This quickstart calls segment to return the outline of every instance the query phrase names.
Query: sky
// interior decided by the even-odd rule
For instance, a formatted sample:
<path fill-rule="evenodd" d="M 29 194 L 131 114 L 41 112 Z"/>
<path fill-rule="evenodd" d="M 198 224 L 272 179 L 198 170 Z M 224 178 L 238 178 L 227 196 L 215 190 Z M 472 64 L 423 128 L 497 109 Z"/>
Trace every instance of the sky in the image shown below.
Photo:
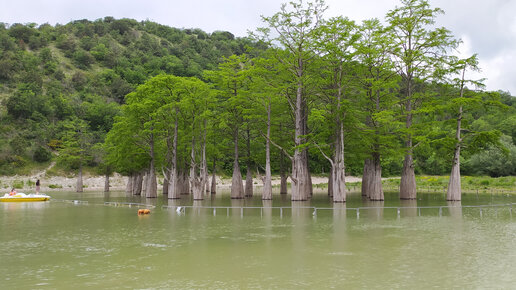
<path fill-rule="evenodd" d="M 248 32 L 264 26 L 260 16 L 270 16 L 279 11 L 281 4 L 290 0 L 149 0 L 143 1 L 131 0 L 0 0 L 0 22 L 9 23 L 65 24 L 74 20 L 85 19 L 94 20 L 108 16 L 119 18 L 130 18 L 138 20 L 149 20 L 176 28 L 199 28 L 209 33 L 218 30 L 228 31 L 237 36 L 247 36 Z M 486 78 L 487 89 L 508 91 L 516 96 L 516 0 L 429 0 L 431 7 L 438 7 L 444 10 L 445 14 L 438 17 L 436 25 L 448 28 L 455 37 L 463 41 L 457 54 L 462 57 L 468 57 L 475 53 L 479 55 L 481 73 L 471 73 L 470 79 Z M 400 4 L 399 0 L 325 0 L 329 8 L 326 12 L 326 17 L 343 16 L 359 22 L 366 19 L 375 18 L 383 19 L 386 13 Z"/>

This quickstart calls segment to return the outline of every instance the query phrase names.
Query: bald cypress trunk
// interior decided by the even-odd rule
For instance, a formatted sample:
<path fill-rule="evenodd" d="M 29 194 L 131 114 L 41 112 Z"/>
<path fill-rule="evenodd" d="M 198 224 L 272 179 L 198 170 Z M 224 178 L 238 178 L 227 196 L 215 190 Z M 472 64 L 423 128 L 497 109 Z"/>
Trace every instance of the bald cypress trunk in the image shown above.
<path fill-rule="evenodd" d="M 234 199 L 239 199 L 244 198 L 244 191 L 242 177 L 240 170 L 239 164 L 238 149 L 238 129 L 236 129 L 234 133 L 234 162 L 232 179 L 231 194 L 231 198 Z"/>
<path fill-rule="evenodd" d="M 344 125 L 340 115 L 337 115 L 337 131 L 336 138 L 335 142 L 334 159 L 332 163 L 332 186 L 333 202 L 346 202 L 346 197 L 345 174 L 344 151 Z M 337 92 L 337 111 L 341 110 L 342 89 L 339 85 Z M 342 67 L 340 67 L 340 71 L 342 71 Z"/>
<path fill-rule="evenodd" d="M 156 198 L 157 196 L 157 178 L 154 169 L 154 162 L 151 162 L 152 164 L 151 163 L 152 171 L 149 167 L 149 171 L 146 177 L 147 179 L 145 193 L 145 197 L 148 198 Z"/>
<path fill-rule="evenodd" d="M 384 201 L 384 194 L 382 186 L 381 177 L 381 166 L 380 155 L 374 152 L 370 164 L 370 170 L 368 184 L 368 188 L 369 192 L 368 196 L 370 200 L 377 201 Z"/>
<path fill-rule="evenodd" d="M 141 195 L 142 190 L 143 176 L 143 172 L 139 172 L 135 174 L 133 178 L 134 178 L 133 187 L 133 195 Z"/>
<path fill-rule="evenodd" d="M 252 197 L 253 195 L 253 180 L 251 166 L 252 166 L 251 161 L 250 139 L 250 131 L 248 127 L 246 131 L 247 139 L 246 138 L 247 146 L 247 165 L 246 174 L 245 193 L 245 197 Z"/>
<path fill-rule="evenodd" d="M 362 183 L 361 188 L 362 196 L 369 197 L 369 193 L 371 192 L 370 187 L 370 181 L 371 177 L 370 175 L 372 162 L 370 158 L 368 158 L 364 160 L 364 165 L 362 179 Z"/>
<path fill-rule="evenodd" d="M 406 154 L 403 164 L 402 173 L 400 184 L 400 199 L 416 199 L 416 185 L 414 167 L 413 159 L 412 154 L 412 149 L 409 149 L 410 152 Z"/>
<path fill-rule="evenodd" d="M 457 145 L 455 150 L 453 163 L 450 177 L 447 192 L 447 198 L 445 198 L 449 201 L 461 201 L 461 192 L 460 169 L 460 145 Z"/>
<path fill-rule="evenodd" d="M 329 172 L 328 183 L 328 196 L 332 198 L 333 198 L 333 165 L 332 165 Z"/>
<path fill-rule="evenodd" d="M 170 174 L 167 169 L 164 173 L 162 187 L 162 194 L 168 196 L 168 192 L 169 182 Z"/>
<path fill-rule="evenodd" d="M 271 200 L 272 198 L 272 183 L 270 157 L 270 142 L 271 120 L 271 105 L 269 101 L 267 108 L 267 127 L 266 150 L 266 160 L 265 173 L 265 177 L 263 181 L 263 187 L 262 200 Z"/>
<path fill-rule="evenodd" d="M 190 194 L 190 183 L 188 177 L 187 173 L 186 175 L 186 170 L 184 170 L 181 175 L 181 194 L 187 195 Z"/>
<path fill-rule="evenodd" d="M 204 195 L 206 191 L 207 178 L 207 174 L 206 149 L 206 130 L 207 122 L 205 119 L 203 122 L 203 129 L 201 135 L 201 153 L 200 170 L 198 179 L 199 185 L 199 191 L 198 196 L 199 194 L 200 199 L 204 199 Z"/>
<path fill-rule="evenodd" d="M 154 141 L 154 135 L 152 132 L 150 135 L 150 140 L 149 144 L 150 150 L 150 163 L 147 175 L 147 180 L 146 184 L 145 193 L 146 198 L 156 198 L 157 196 L 157 182 L 155 172 L 155 162 Z M 152 126 L 151 128 L 151 132 L 153 130 Z"/>
<path fill-rule="evenodd" d="M 246 175 L 245 190 L 245 197 L 252 197 L 253 195 L 253 180 L 251 168 L 250 169 L 249 165 L 246 171 Z"/>
<path fill-rule="evenodd" d="M 400 185 L 400 199 L 416 199 L 416 185 L 414 168 L 413 157 L 412 141 L 412 137 L 409 133 L 406 143 L 407 152 L 404 159 L 401 178 Z M 410 112 L 407 117 L 406 128 L 410 128 L 412 124 L 412 115 Z M 407 111 L 411 112 L 411 102 L 409 101 L 407 105 Z"/>
<path fill-rule="evenodd" d="M 83 192 L 83 186 L 82 169 L 82 163 L 79 167 L 77 178 L 76 187 L 76 192 Z"/>
<path fill-rule="evenodd" d="M 125 190 L 127 194 L 132 194 L 133 192 L 134 173 L 131 173 L 127 178 L 126 190 Z"/>
<path fill-rule="evenodd" d="M 194 201 L 195 200 L 202 200 L 203 198 L 203 192 L 201 188 L 202 183 L 201 180 L 200 176 L 197 176 L 196 164 L 195 159 L 195 138 L 196 137 L 192 136 L 191 152 L 190 167 L 190 189 L 192 193 Z"/>
<path fill-rule="evenodd" d="M 461 124 L 463 109 L 461 105 L 459 109 L 459 114 L 457 118 L 456 141 L 455 150 L 453 160 L 452 168 L 449 181 L 447 192 L 447 201 L 461 201 L 461 197 L 460 162 L 460 154 L 462 138 L 461 137 Z M 461 84 L 461 99 L 463 95 L 463 87 Z"/>
<path fill-rule="evenodd" d="M 181 192 L 178 181 L 179 177 L 178 175 L 177 160 L 177 150 L 178 128 L 178 122 L 177 115 L 178 111 L 176 108 L 176 116 L 173 136 L 172 147 L 171 165 L 169 178 L 168 181 L 167 194 L 169 199 L 179 199 Z"/>
<path fill-rule="evenodd" d="M 413 150 L 412 135 L 409 133 L 407 137 L 406 143 L 405 143 L 407 150 L 403 164 L 401 179 L 400 184 L 400 199 L 416 199 L 416 185 L 414 168 L 413 157 Z M 407 72 L 407 95 L 405 103 L 405 109 L 407 114 L 406 121 L 406 128 L 409 129 L 411 128 L 413 119 L 412 104 L 412 81 L 411 74 Z"/>
<path fill-rule="evenodd" d="M 141 194 L 143 190 L 143 184 L 145 172 L 141 171 L 136 175 L 135 180 L 136 183 L 134 195 L 141 195 Z"/>
<path fill-rule="evenodd" d="M 280 154 L 280 194 L 287 194 L 288 190 L 287 183 L 287 177 L 288 179 L 286 172 L 284 158 L 285 157 L 283 151 L 281 151 Z"/>
<path fill-rule="evenodd" d="M 109 192 L 110 190 L 109 174 L 110 173 L 106 173 L 105 176 L 104 191 L 105 192 Z"/>
<path fill-rule="evenodd" d="M 295 112 L 295 145 L 296 147 L 292 161 L 292 201 L 301 201 L 308 200 L 311 193 L 311 189 L 310 186 L 307 153 L 305 148 L 299 148 L 304 142 L 304 135 L 306 127 L 305 124 L 305 111 L 304 106 L 306 105 L 303 96 L 303 84 L 299 81 L 297 85 Z M 301 77 L 303 72 L 301 68 L 298 77 Z"/>
<path fill-rule="evenodd" d="M 213 169 L 211 183 L 211 191 L 210 189 L 211 194 L 216 194 L 216 157 L 213 162 Z"/>

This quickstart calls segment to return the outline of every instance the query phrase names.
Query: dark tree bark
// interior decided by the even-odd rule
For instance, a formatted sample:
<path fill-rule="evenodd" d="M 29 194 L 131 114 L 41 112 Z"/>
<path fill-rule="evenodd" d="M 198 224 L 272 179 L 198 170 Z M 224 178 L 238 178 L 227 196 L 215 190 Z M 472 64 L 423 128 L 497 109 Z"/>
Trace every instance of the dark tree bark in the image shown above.
<path fill-rule="evenodd" d="M 287 178 L 288 178 L 285 167 L 284 156 L 285 158 L 283 151 L 281 151 L 280 156 L 280 194 L 287 194 L 288 190 L 287 183 Z"/>
<path fill-rule="evenodd" d="M 400 199 L 416 199 L 416 184 L 414 167 L 413 156 L 413 150 L 412 135 L 408 134 L 405 147 L 406 146 L 407 150 L 403 164 L 401 179 L 400 184 Z M 406 119 L 406 128 L 410 129 L 412 125 L 412 100 L 408 99 L 406 103 L 407 118 Z M 411 96 L 411 82 L 409 79 L 408 84 L 408 95 Z"/>
<path fill-rule="evenodd" d="M 306 149 L 299 147 L 304 143 L 305 127 L 305 108 L 304 110 L 305 103 L 303 95 L 303 84 L 300 80 L 297 85 L 295 108 L 295 147 L 296 145 L 292 162 L 292 201 L 303 201 L 308 200 L 311 192 L 309 177 L 308 163 Z M 298 77 L 301 78 L 304 72 L 301 68 L 298 72 Z"/>
<path fill-rule="evenodd" d="M 266 157 L 265 176 L 263 180 L 263 187 L 262 200 L 271 200 L 272 198 L 272 179 L 271 175 L 270 152 L 270 145 L 271 117 L 271 107 L 270 100 L 267 107 L 267 127 L 266 150 Z"/>
<path fill-rule="evenodd" d="M 461 132 L 461 127 L 463 115 L 463 107 L 461 104 L 459 107 L 459 112 L 457 117 L 456 142 L 454 155 L 453 160 L 452 168 L 449 181 L 447 192 L 447 201 L 461 201 L 461 197 L 460 162 L 460 154 L 462 141 Z M 464 94 L 464 86 L 465 78 L 464 78 L 466 67 L 465 65 L 462 71 L 462 77 L 460 85 L 460 98 L 463 98 Z"/>
<path fill-rule="evenodd" d="M 344 151 L 344 128 L 343 121 L 339 115 L 337 118 L 337 130 L 334 155 L 334 159 L 332 163 L 332 186 L 333 202 L 346 202 L 346 197 L 345 174 Z M 341 89 L 339 86 L 337 97 L 337 110 L 340 111 L 341 96 Z"/>
<path fill-rule="evenodd" d="M 126 190 L 125 190 L 127 194 L 132 194 L 133 192 L 134 175 L 134 173 L 131 173 L 127 178 Z"/>
<path fill-rule="evenodd" d="M 143 176 L 144 173 L 142 172 L 138 172 L 140 173 L 136 173 L 133 178 L 134 178 L 133 187 L 133 195 L 141 195 L 142 190 Z"/>
<path fill-rule="evenodd" d="M 251 168 L 248 166 L 246 170 L 246 174 L 245 191 L 245 197 L 252 197 L 253 195 L 253 180 Z"/>
<path fill-rule="evenodd" d="M 155 171 L 155 162 L 154 141 L 154 135 L 152 132 L 150 135 L 150 143 L 149 141 L 150 149 L 150 163 L 149 168 L 147 173 L 146 182 L 145 194 L 146 198 L 156 198 L 157 196 L 157 183 Z M 152 126 L 151 128 L 151 132 L 153 130 Z"/>
<path fill-rule="evenodd" d="M 328 196 L 332 198 L 333 196 L 333 172 L 332 168 L 330 168 L 328 180 Z"/>
<path fill-rule="evenodd" d="M 369 197 L 368 195 L 371 191 L 369 187 L 370 183 L 369 180 L 371 176 L 370 177 L 371 166 L 372 164 L 371 159 L 368 158 L 364 160 L 364 166 L 363 170 L 362 181 L 361 190 L 362 196 Z"/>
<path fill-rule="evenodd" d="M 181 191 L 178 180 L 179 179 L 178 175 L 177 160 L 177 150 L 178 128 L 178 119 L 177 117 L 178 111 L 176 108 L 176 115 L 174 129 L 172 145 L 171 165 L 168 182 L 167 193 L 169 199 L 180 199 Z"/>
<path fill-rule="evenodd" d="M 211 183 L 211 191 L 210 189 L 211 194 L 216 194 L 216 159 L 215 157 L 213 164 L 213 169 Z"/>
<path fill-rule="evenodd" d="M 251 166 L 251 160 L 250 139 L 250 131 L 248 127 L 246 131 L 247 139 L 246 138 L 247 146 L 247 167 L 246 172 L 245 193 L 245 197 L 252 197 L 253 195 L 253 180 Z"/>
<path fill-rule="evenodd" d="M 234 148 L 234 161 L 232 181 L 231 192 L 231 198 L 234 199 L 239 199 L 244 198 L 244 191 L 242 177 L 240 170 L 239 164 L 238 147 L 238 129 L 236 129 L 234 133 L 234 143 L 235 147 Z"/>
<path fill-rule="evenodd" d="M 82 169 L 82 163 L 79 167 L 77 179 L 76 186 L 76 192 L 83 192 L 83 186 Z"/>
<path fill-rule="evenodd" d="M 105 176 L 104 191 L 105 192 L 109 192 L 110 190 L 109 174 L 110 173 L 106 173 Z"/>
<path fill-rule="evenodd" d="M 381 173 L 381 165 L 380 156 L 378 153 L 374 153 L 370 162 L 371 165 L 369 173 L 368 184 L 368 189 L 369 191 L 368 196 L 370 200 L 377 201 L 384 201 L 384 194 L 382 186 Z"/>
<path fill-rule="evenodd" d="M 201 179 L 197 174 L 196 169 L 197 165 L 195 161 L 195 138 L 193 135 L 192 137 L 191 157 L 190 162 L 190 178 L 189 176 L 190 184 L 190 188 L 192 192 L 194 201 L 195 200 L 202 200 L 203 198 L 203 192 L 201 188 Z"/>

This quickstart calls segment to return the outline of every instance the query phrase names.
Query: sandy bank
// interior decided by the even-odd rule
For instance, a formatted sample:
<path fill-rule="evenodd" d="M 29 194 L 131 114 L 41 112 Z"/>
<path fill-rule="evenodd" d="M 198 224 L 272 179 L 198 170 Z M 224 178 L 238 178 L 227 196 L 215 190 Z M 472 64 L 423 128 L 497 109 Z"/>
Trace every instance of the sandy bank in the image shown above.
<path fill-rule="evenodd" d="M 41 185 L 41 192 L 58 191 L 74 191 L 75 189 L 77 179 L 74 177 L 70 178 L 57 176 L 46 176 L 42 174 L 31 176 L 4 176 L 0 177 L 0 190 L 7 192 L 11 188 L 15 186 L 17 190 L 29 193 L 35 191 L 35 183 L 37 179 L 40 179 Z M 104 188 L 104 184 L 105 180 L 104 176 L 91 176 L 85 175 L 83 177 L 84 191 L 102 191 Z M 127 177 L 115 174 L 110 177 L 110 190 L 124 190 L 127 183 Z M 217 186 L 222 187 L 231 187 L 231 178 L 225 178 L 217 177 Z M 312 182 L 314 185 L 328 183 L 328 177 L 317 177 L 312 177 Z M 346 182 L 360 182 L 362 178 L 358 177 L 346 176 Z M 280 185 L 280 180 L 279 176 L 273 176 L 272 183 L 274 185 Z M 254 186 L 262 186 L 262 182 L 255 178 L 253 181 Z M 160 188 L 164 179 L 159 178 L 158 183 Z"/>

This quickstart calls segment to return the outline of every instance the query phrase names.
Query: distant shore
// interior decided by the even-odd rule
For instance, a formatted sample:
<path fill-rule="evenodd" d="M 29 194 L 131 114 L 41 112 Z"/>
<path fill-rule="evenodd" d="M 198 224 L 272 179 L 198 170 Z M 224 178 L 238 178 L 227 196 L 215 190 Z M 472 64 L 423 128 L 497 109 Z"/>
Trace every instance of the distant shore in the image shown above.
<path fill-rule="evenodd" d="M 77 179 L 76 177 L 47 176 L 37 176 L 4 176 L 0 177 L 0 186 L 1 190 L 6 192 L 14 186 L 17 190 L 29 193 L 35 191 L 35 183 L 37 179 L 40 179 L 41 185 L 41 192 L 62 191 L 75 191 Z M 104 176 L 91 176 L 85 175 L 83 178 L 84 191 L 100 191 L 104 190 L 104 184 L 105 180 Z M 115 174 L 110 177 L 110 190 L 116 191 L 121 190 L 125 190 L 127 182 L 127 177 L 119 174 Z M 217 186 L 223 188 L 231 186 L 231 177 L 223 178 L 217 175 Z M 314 185 L 319 184 L 325 184 L 329 182 L 327 177 L 312 176 L 312 182 Z M 346 176 L 346 182 L 361 182 L 361 177 Z M 273 186 L 281 184 L 279 176 L 273 176 L 272 181 Z M 253 179 L 254 186 L 262 186 L 262 182 L 256 178 Z M 162 180 L 160 177 L 158 187 L 161 188 Z"/>

